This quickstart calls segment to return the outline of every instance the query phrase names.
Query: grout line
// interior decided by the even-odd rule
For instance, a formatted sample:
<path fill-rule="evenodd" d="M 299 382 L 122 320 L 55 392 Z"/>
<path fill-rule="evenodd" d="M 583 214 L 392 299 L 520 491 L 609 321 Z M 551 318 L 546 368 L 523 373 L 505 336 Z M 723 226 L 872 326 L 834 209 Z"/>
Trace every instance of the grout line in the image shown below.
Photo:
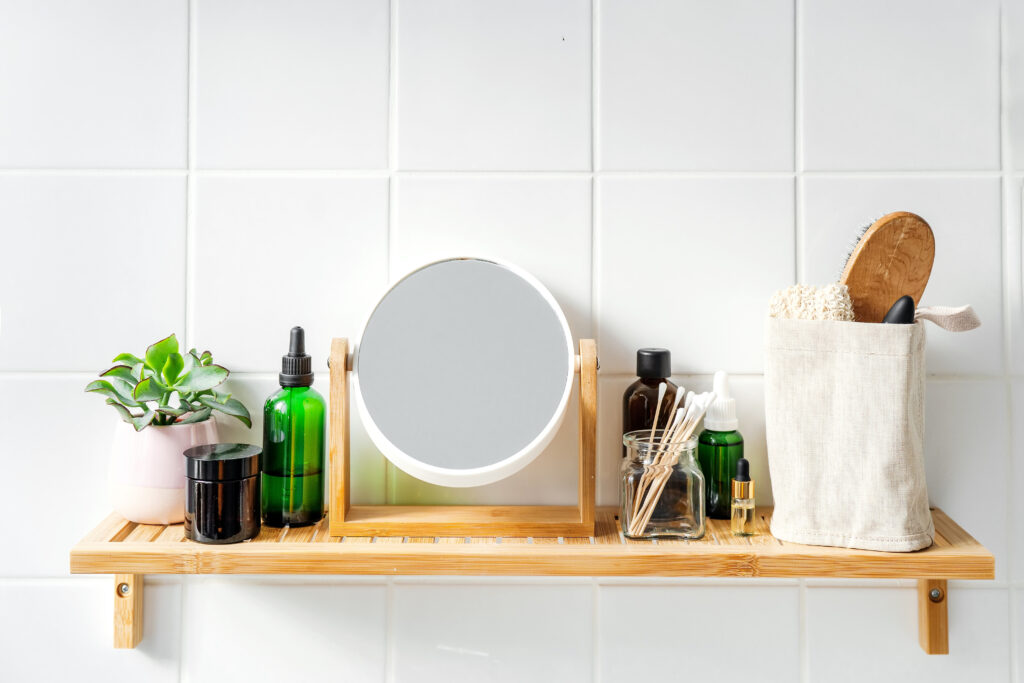
<path fill-rule="evenodd" d="M 198 119 L 197 115 L 198 41 L 198 0 L 189 0 L 188 6 L 187 103 L 187 115 L 186 164 L 187 168 L 185 194 L 185 233 L 184 314 L 182 338 L 186 349 L 195 346 L 194 308 L 196 243 L 195 234 L 197 190 L 194 174 L 197 152 L 197 133 Z"/>
<path fill-rule="evenodd" d="M 601 347 L 599 335 L 598 302 L 598 262 L 600 254 L 598 240 L 598 190 L 597 173 L 599 166 L 600 153 L 598 147 L 599 116 L 598 111 L 600 66 L 598 49 L 600 26 L 600 13 L 599 0 L 592 0 L 591 6 L 591 143 L 590 206 L 591 210 L 590 223 L 590 298 L 589 325 L 591 338 L 595 340 L 599 353 Z"/>
<path fill-rule="evenodd" d="M 415 177 L 475 177 L 482 176 L 515 178 L 520 177 L 585 178 L 593 176 L 683 179 L 728 178 L 746 179 L 792 177 L 798 175 L 814 177 L 859 178 L 999 178 L 1005 174 L 1014 175 L 1012 171 L 967 169 L 936 170 L 906 169 L 874 170 L 809 170 L 791 171 L 741 170 L 563 170 L 512 170 L 460 169 L 431 170 L 375 168 L 164 168 L 94 168 L 58 167 L 36 168 L 9 167 L 0 169 L 0 176 L 181 176 L 189 174 L 198 176 L 226 177 L 371 178 L 383 178 L 392 175 Z"/>
<path fill-rule="evenodd" d="M 397 217 L 397 184 L 398 148 L 398 24 L 399 0 L 390 0 L 389 7 L 388 105 L 388 194 L 387 227 L 385 253 L 385 281 L 388 287 L 392 284 L 392 239 Z M 397 474 L 390 460 L 378 454 L 383 466 L 383 501 L 386 505 L 396 503 Z"/>
<path fill-rule="evenodd" d="M 801 12 L 800 0 L 793 0 L 793 134 L 793 168 L 795 173 L 793 193 L 794 211 L 793 248 L 794 252 L 793 275 L 795 284 L 805 281 L 805 268 L 804 237 L 805 231 L 803 206 L 804 186 L 802 175 L 804 171 L 803 102 L 802 71 L 801 67 L 802 51 L 800 43 Z"/>
<path fill-rule="evenodd" d="M 793 12 L 793 45 L 792 49 L 793 65 L 793 153 L 792 161 L 793 168 L 796 173 L 801 173 L 804 167 L 803 160 L 803 102 L 802 71 L 800 67 L 802 55 L 802 51 L 800 46 L 801 24 L 800 0 L 793 0 L 792 8 Z"/>
<path fill-rule="evenodd" d="M 597 172 L 600 166 L 599 162 L 598 147 L 599 113 L 599 52 L 598 48 L 599 42 L 599 0 L 591 0 L 591 41 L 590 45 L 591 53 L 591 121 L 590 132 L 591 138 L 590 142 L 591 152 L 590 167 L 592 172 Z"/>

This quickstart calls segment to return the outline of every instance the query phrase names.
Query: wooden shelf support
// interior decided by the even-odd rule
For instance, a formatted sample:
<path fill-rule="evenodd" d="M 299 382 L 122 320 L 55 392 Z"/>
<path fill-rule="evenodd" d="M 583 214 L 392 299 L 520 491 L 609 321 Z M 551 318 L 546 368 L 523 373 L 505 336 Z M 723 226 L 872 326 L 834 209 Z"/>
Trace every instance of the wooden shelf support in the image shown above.
<path fill-rule="evenodd" d="M 919 643 L 926 654 L 948 654 L 948 617 L 947 600 L 948 596 L 946 580 L 918 579 L 918 611 Z"/>
<path fill-rule="evenodd" d="M 129 649 L 134 648 L 141 642 L 143 634 L 143 594 L 144 576 L 139 574 L 115 574 L 114 579 L 114 647 L 120 649 Z"/>

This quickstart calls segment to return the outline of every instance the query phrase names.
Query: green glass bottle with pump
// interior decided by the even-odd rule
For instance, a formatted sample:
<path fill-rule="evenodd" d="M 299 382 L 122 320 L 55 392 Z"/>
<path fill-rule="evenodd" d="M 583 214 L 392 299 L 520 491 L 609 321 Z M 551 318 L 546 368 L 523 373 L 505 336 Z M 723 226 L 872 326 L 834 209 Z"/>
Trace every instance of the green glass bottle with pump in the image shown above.
<path fill-rule="evenodd" d="M 262 523 L 271 526 L 299 526 L 313 524 L 322 519 L 324 514 L 325 426 L 326 405 L 322 396 L 312 388 L 313 376 L 310 357 L 304 350 L 304 331 L 300 326 L 291 329 L 289 352 L 282 359 L 282 371 L 279 377 L 281 389 L 268 398 L 264 407 L 264 437 L 262 485 Z"/>
<path fill-rule="evenodd" d="M 705 503 L 707 516 L 716 519 L 731 519 L 732 480 L 737 470 L 737 463 L 744 455 L 743 437 L 738 430 L 735 399 L 730 396 L 727 374 L 719 370 L 714 378 L 715 401 L 709 407 L 704 418 L 704 428 L 698 438 L 698 461 L 705 478 Z"/>

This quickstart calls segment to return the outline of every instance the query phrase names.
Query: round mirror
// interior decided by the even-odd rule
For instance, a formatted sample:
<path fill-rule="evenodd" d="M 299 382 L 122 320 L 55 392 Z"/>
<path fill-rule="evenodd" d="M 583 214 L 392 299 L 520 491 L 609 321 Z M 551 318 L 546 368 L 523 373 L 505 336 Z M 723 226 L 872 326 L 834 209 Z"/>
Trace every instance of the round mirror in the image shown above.
<path fill-rule="evenodd" d="M 391 462 L 409 474 L 427 482 L 452 487 L 477 486 L 501 480 L 526 466 L 552 439 L 564 416 L 574 380 L 575 352 L 566 319 L 553 297 L 535 278 L 513 266 L 480 259 L 455 259 L 432 263 L 404 277 L 385 294 L 368 319 L 354 354 L 353 383 L 356 404 L 369 436 Z"/>

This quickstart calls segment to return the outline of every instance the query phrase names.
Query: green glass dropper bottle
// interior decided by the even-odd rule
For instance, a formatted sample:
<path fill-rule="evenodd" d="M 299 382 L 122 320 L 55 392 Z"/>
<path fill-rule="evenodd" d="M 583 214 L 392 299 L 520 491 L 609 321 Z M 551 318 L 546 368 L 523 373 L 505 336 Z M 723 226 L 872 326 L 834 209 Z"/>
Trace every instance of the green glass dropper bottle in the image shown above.
<path fill-rule="evenodd" d="M 279 377 L 281 389 L 269 397 L 264 407 L 264 437 L 262 487 L 262 523 L 271 526 L 301 526 L 318 522 L 324 516 L 325 419 L 326 407 L 323 397 L 311 387 L 313 380 L 310 356 L 304 352 L 304 328 L 295 326 L 291 331 L 289 353 L 282 357 L 282 371 Z"/>
<path fill-rule="evenodd" d="M 698 438 L 698 457 L 700 466 L 705 478 L 706 504 L 706 516 L 716 519 L 730 519 L 732 498 L 731 483 L 737 469 L 737 463 L 744 455 L 744 440 L 738 429 L 735 399 L 730 396 L 727 373 L 718 371 L 714 378 L 715 401 L 709 407 L 704 418 L 704 429 Z"/>

